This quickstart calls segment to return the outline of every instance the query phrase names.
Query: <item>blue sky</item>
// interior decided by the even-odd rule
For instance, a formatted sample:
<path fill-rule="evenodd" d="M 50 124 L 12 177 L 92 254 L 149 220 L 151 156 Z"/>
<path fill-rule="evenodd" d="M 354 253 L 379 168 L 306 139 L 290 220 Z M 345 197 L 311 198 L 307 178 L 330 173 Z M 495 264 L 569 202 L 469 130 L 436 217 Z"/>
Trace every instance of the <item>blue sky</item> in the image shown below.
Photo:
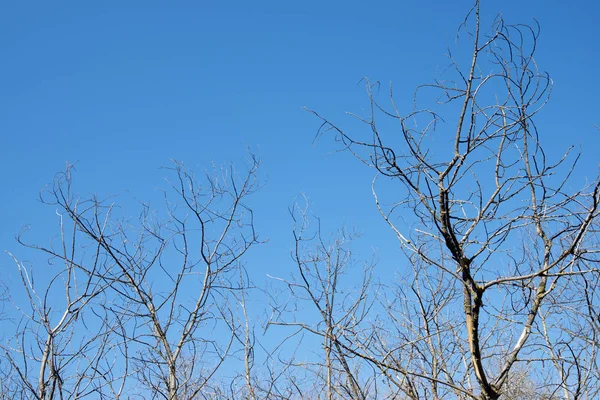
<path fill-rule="evenodd" d="M 374 209 L 369 186 L 373 173 L 346 154 L 334 154 L 335 145 L 325 138 L 314 147 L 313 140 L 320 121 L 301 109 L 304 105 L 340 122 L 346 121 L 345 111 L 362 112 L 367 105 L 361 77 L 393 83 L 401 101 L 410 102 L 413 87 L 430 81 L 435 73 L 446 66 L 445 49 L 454 42 L 456 28 L 470 6 L 470 1 L 328 1 L 224 2 L 5 2 L 0 8 L 0 177 L 3 188 L 0 198 L 0 247 L 27 259 L 27 254 L 15 244 L 14 235 L 25 225 L 30 225 L 38 238 L 55 236 L 54 210 L 40 205 L 37 194 L 67 162 L 78 162 L 74 185 L 82 194 L 127 192 L 137 200 L 153 199 L 168 173 L 162 169 L 172 158 L 199 169 L 232 161 L 241 166 L 248 146 L 261 157 L 264 187 L 254 198 L 258 231 L 271 241 L 254 252 L 250 267 L 259 276 L 293 267 L 287 264 L 292 241 L 288 208 L 299 193 L 307 193 L 313 209 L 332 228 L 345 224 L 364 232 L 365 249 L 378 248 L 384 261 L 390 258 L 398 245 Z M 509 23 L 530 23 L 535 16 L 542 27 L 537 59 L 542 69 L 549 71 L 555 83 L 551 102 L 537 120 L 551 151 L 572 144 L 585 148 L 582 174 L 596 175 L 600 132 L 592 126 L 599 123 L 597 95 L 600 91 L 600 75 L 596 72 L 600 52 L 597 2 L 529 1 L 483 2 L 482 11 L 488 24 L 499 11 Z M 0 269 L 3 275 L 15 268 L 9 257 L 1 256 Z"/>

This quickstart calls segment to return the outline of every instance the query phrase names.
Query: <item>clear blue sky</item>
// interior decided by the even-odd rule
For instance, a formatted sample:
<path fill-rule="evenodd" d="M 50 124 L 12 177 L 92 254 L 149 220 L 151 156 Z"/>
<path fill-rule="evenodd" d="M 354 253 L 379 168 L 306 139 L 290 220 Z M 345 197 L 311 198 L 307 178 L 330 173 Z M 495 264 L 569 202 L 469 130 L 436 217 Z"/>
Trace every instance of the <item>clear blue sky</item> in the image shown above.
<path fill-rule="evenodd" d="M 310 197 L 314 211 L 333 227 L 346 223 L 364 232 L 366 248 L 397 248 L 393 237 L 378 218 L 370 193 L 371 172 L 346 154 L 330 154 L 335 147 L 326 139 L 313 148 L 313 140 L 319 121 L 301 109 L 306 105 L 337 121 L 345 121 L 344 111 L 361 112 L 366 105 L 363 86 L 357 83 L 363 76 L 386 83 L 393 79 L 400 100 L 410 101 L 413 86 L 430 81 L 436 71 L 446 66 L 445 48 L 453 43 L 457 26 L 470 6 L 471 1 L 306 1 L 301 2 L 281 1 L 220 1 L 4 2 L 0 7 L 0 220 L 0 250 L 10 250 L 25 259 L 28 255 L 14 243 L 14 235 L 28 223 L 40 238 L 56 235 L 53 210 L 38 204 L 37 193 L 69 161 L 78 161 L 75 185 L 80 192 L 118 193 L 127 190 L 141 200 L 153 197 L 167 173 L 159 168 L 174 158 L 201 170 L 212 162 L 241 162 L 249 145 L 263 160 L 261 176 L 266 185 L 254 198 L 258 231 L 271 242 L 255 253 L 250 269 L 259 275 L 285 269 L 292 243 L 287 208 L 301 191 Z M 595 176 L 600 133 L 592 127 L 600 122 L 597 96 L 600 92 L 598 2 L 580 1 L 483 1 L 482 10 L 488 23 L 500 11 L 509 23 L 531 23 L 534 16 L 543 27 L 537 58 L 541 67 L 549 72 L 556 83 L 551 102 L 538 120 L 545 141 L 551 145 L 581 144 L 586 152 L 583 165 Z M 1 275 L 15 268 L 9 257 L 0 256 Z"/>

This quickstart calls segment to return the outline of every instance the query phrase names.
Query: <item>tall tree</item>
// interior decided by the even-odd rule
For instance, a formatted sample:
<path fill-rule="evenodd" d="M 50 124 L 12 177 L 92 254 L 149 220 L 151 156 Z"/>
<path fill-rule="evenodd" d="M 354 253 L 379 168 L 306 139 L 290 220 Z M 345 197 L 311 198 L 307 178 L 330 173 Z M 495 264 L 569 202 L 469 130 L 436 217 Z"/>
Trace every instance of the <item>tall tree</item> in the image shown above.
<path fill-rule="evenodd" d="M 600 195 L 600 181 L 596 178 L 580 190 L 572 190 L 572 179 L 579 156 L 569 151 L 556 157 L 543 149 L 544 133 L 537 130 L 535 117 L 548 100 L 553 81 L 539 68 L 533 56 L 540 33 L 538 25 L 508 25 L 498 16 L 489 33 L 481 27 L 480 5 L 478 0 L 459 28 L 459 40 L 471 44 L 471 58 L 465 63 L 449 54 L 451 68 L 431 84 L 419 86 L 414 95 L 414 109 L 403 111 L 391 86 L 387 103 L 377 99 L 378 82 L 366 82 L 371 114 L 357 117 L 365 126 L 368 135 L 346 129 L 313 111 L 323 122 L 318 136 L 333 135 L 348 151 L 378 172 L 372 186 L 376 205 L 402 246 L 413 278 L 387 291 L 388 323 L 374 328 L 370 332 L 347 330 L 338 334 L 348 352 L 375 364 L 408 398 L 467 398 L 493 400 L 510 393 L 523 370 L 537 372 L 530 383 L 549 396 L 561 394 L 565 398 L 595 397 L 598 389 L 596 344 L 590 346 L 590 337 L 596 337 L 596 289 L 598 253 L 597 229 Z M 395 190 L 379 190 L 381 182 Z M 430 106 L 422 104 L 429 99 L 434 99 Z M 581 317 L 588 309 L 590 318 Z"/>

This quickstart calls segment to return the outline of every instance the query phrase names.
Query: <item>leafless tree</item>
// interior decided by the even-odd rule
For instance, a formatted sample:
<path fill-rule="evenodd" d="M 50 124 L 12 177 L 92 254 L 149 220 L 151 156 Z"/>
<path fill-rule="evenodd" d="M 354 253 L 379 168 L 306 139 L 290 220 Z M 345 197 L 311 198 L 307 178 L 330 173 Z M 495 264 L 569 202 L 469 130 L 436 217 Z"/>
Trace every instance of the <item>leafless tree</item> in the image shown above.
<path fill-rule="evenodd" d="M 144 203 L 137 223 L 119 215 L 119 208 L 113 198 L 101 199 L 96 196 L 86 199 L 73 195 L 71 187 L 71 168 L 57 176 L 53 186 L 44 196 L 44 200 L 59 210 L 62 236 L 61 248 L 27 245 L 67 264 L 40 293 L 24 263 L 17 262 L 32 311 L 23 318 L 11 349 L 5 349 L 20 385 L 40 399 L 65 397 L 72 398 L 83 397 L 93 389 L 109 398 L 117 398 L 122 395 L 172 399 L 211 398 L 220 388 L 213 380 L 218 370 L 241 345 L 245 360 L 249 361 L 253 345 L 250 326 L 239 324 L 248 321 L 244 306 L 244 297 L 249 283 L 244 270 L 242 257 L 258 240 L 251 211 L 244 201 L 257 188 L 256 173 L 259 161 L 251 157 L 247 173 L 240 178 L 231 166 L 207 175 L 202 183 L 180 163 L 174 163 L 171 193 L 165 192 L 166 211 L 163 215 Z M 87 329 L 95 332 L 88 341 L 79 342 L 75 353 L 70 352 L 76 332 Z M 107 383 L 115 387 L 112 374 L 120 370 L 117 390 L 106 394 Z M 70 363 L 78 365 L 68 370 L 69 378 L 84 381 L 67 384 L 64 371 Z M 62 291 L 54 286 L 61 286 L 65 305 L 57 315 L 57 303 Z M 72 231 L 69 236 L 63 232 L 63 219 L 68 220 Z M 97 319 L 92 323 L 81 318 L 89 313 Z M 245 369 L 249 386 L 251 366 L 247 363 Z M 237 309 L 241 303 L 244 319 L 240 319 Z M 106 365 L 111 355 L 116 355 L 112 365 Z M 39 366 L 37 371 L 32 370 L 32 359 Z M 103 386 L 95 381 L 108 380 Z"/>
<path fill-rule="evenodd" d="M 247 199 L 257 188 L 257 159 L 250 157 L 248 169 L 239 175 L 233 167 L 217 168 L 199 179 L 179 162 L 168 170 L 174 177 L 164 195 L 165 209 L 144 203 L 137 218 L 128 217 L 128 208 L 118 206 L 118 197 L 80 196 L 72 188 L 72 166 L 58 176 L 41 199 L 57 211 L 59 236 L 48 245 L 31 244 L 23 234 L 18 241 L 49 261 L 47 266 L 11 253 L 19 283 L 0 293 L 3 329 L 0 362 L 0 398 L 61 398 L 244 399 L 509 399 L 588 399 L 600 397 L 600 310 L 599 225 L 600 179 L 593 178 L 576 191 L 579 156 L 570 149 L 557 157 L 543 148 L 544 135 L 534 121 L 549 98 L 553 81 L 536 65 L 534 54 L 540 33 L 538 25 L 508 25 L 499 16 L 486 34 L 477 0 L 459 28 L 457 43 L 468 44 L 469 59 L 463 63 L 463 51 L 449 52 L 450 67 L 431 84 L 418 86 L 408 107 L 399 102 L 390 84 L 389 97 L 379 100 L 380 83 L 365 81 L 370 108 L 366 116 L 357 115 L 348 129 L 313 111 L 322 123 L 318 136 L 333 135 L 342 148 L 376 171 L 372 187 L 376 208 L 403 250 L 394 275 L 379 282 L 375 261 L 358 262 L 350 250 L 354 235 L 343 229 L 329 238 L 322 232 L 319 219 L 310 217 L 306 204 L 292 207 L 292 274 L 270 274 L 282 292 L 266 291 L 271 301 L 265 334 L 284 338 L 271 347 L 272 340 L 260 341 L 248 302 L 253 288 L 244 266 L 244 256 L 259 240 Z"/>
<path fill-rule="evenodd" d="M 593 398 L 598 394 L 597 344 L 590 345 L 590 331 L 596 333 L 598 303 L 596 290 L 598 251 L 596 228 L 599 212 L 600 182 L 597 178 L 580 190 L 570 189 L 579 156 L 569 151 L 557 158 L 543 150 L 543 135 L 535 125 L 535 117 L 547 101 L 553 81 L 535 64 L 534 55 L 539 34 L 539 26 L 508 25 L 498 16 L 487 36 L 482 26 L 478 0 L 460 27 L 458 39 L 471 43 L 471 59 L 464 65 L 449 53 L 451 67 L 433 83 L 416 88 L 412 110 L 403 111 L 390 85 L 389 104 L 377 100 L 378 83 L 366 82 L 371 111 L 367 117 L 355 115 L 369 131 L 365 138 L 313 112 L 323 122 L 318 136 L 333 134 L 345 149 L 378 172 L 372 186 L 376 205 L 404 249 L 408 268 L 398 272 L 405 279 L 384 292 L 382 301 L 388 304 L 387 322 L 368 332 L 357 332 L 346 352 L 372 363 L 409 398 L 459 398 L 488 399 L 509 398 L 523 371 L 536 371 L 530 386 L 540 388 L 539 398 Z M 420 105 L 429 99 L 434 100 L 428 108 Z"/>
<path fill-rule="evenodd" d="M 347 350 L 349 346 L 347 333 L 360 331 L 367 323 L 372 301 L 369 294 L 374 263 L 367 263 L 357 271 L 363 277 L 353 289 L 345 289 L 350 268 L 355 267 L 349 245 L 356 235 L 342 230 L 328 241 L 322 234 L 319 219 L 308 216 L 308 203 L 305 198 L 304 205 L 296 204 L 290 211 L 294 223 L 293 236 L 295 242 L 292 258 L 297 270 L 291 278 L 273 277 L 276 281 L 284 283 L 289 297 L 288 302 L 273 301 L 271 317 L 267 326 L 284 326 L 291 330 L 285 338 L 285 342 L 300 341 L 304 350 L 311 348 L 310 344 L 302 343 L 300 336 L 307 334 L 313 336 L 306 341 L 316 347 L 320 341 L 321 353 L 314 348 L 300 356 L 297 352 L 282 363 L 295 372 L 294 377 L 306 376 L 306 382 L 295 384 L 298 397 L 324 398 L 329 400 L 342 398 L 365 399 L 377 389 L 372 368 L 364 365 Z M 311 228 L 311 220 L 317 225 Z"/>
<path fill-rule="evenodd" d="M 78 235 L 78 227 L 69 220 L 69 216 L 57 211 L 59 232 L 57 243 L 49 247 L 25 246 L 40 250 L 51 258 L 45 270 L 18 259 L 9 253 L 15 263 L 21 283 L 22 291 L 15 290 L 20 286 L 13 283 L 9 299 L 3 305 L 12 304 L 17 312 L 4 322 L 5 327 L 11 326 L 13 334 L 2 346 L 3 364 L 2 398 L 75 399 L 93 395 L 97 397 L 119 398 L 126 381 L 127 360 L 118 371 L 112 370 L 122 351 L 116 332 L 120 329 L 120 321 L 107 307 L 107 291 L 110 285 L 105 279 L 109 266 L 99 253 L 99 248 Z M 59 180 L 68 179 L 69 171 L 59 176 Z M 70 196 L 68 186 L 65 190 L 65 196 Z M 74 211 L 80 204 L 72 204 Z M 18 239 L 24 244 L 22 234 Z M 26 299 L 19 302 L 18 297 Z"/>

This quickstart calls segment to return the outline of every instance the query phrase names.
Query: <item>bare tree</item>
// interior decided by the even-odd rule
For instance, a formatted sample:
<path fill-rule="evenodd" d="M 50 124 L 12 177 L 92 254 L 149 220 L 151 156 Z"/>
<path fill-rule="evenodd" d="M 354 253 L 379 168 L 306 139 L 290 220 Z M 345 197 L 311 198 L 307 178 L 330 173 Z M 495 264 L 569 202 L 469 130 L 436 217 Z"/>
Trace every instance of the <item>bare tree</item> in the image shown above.
<path fill-rule="evenodd" d="M 126 381 L 127 360 L 117 370 L 113 369 L 117 360 L 121 355 L 121 346 L 116 332 L 121 328 L 120 321 L 107 307 L 107 292 L 111 284 L 106 279 L 110 267 L 100 254 L 99 246 L 89 242 L 78 234 L 78 227 L 69 220 L 69 216 L 57 211 L 59 232 L 57 244 L 51 243 L 50 247 L 25 246 L 39 250 L 50 256 L 46 271 L 35 267 L 30 263 L 20 261 L 9 253 L 16 265 L 23 289 L 21 295 L 26 301 L 11 300 L 4 304 L 14 304 L 18 313 L 5 322 L 5 326 L 12 326 L 14 334 L 2 346 L 4 373 L 2 385 L 2 398 L 75 399 L 92 395 L 102 397 L 119 398 Z M 56 177 L 63 183 L 70 181 L 70 171 Z M 70 198 L 70 188 L 67 183 L 64 194 Z M 75 202 L 71 207 L 77 212 L 79 204 Z M 17 290 L 13 289 L 10 297 L 17 297 Z M 24 244 L 22 234 L 18 240 Z"/>
<path fill-rule="evenodd" d="M 350 399 L 588 399 L 600 397 L 599 199 L 600 178 L 575 191 L 579 156 L 570 149 L 556 157 L 547 152 L 535 119 L 548 100 L 553 81 L 537 67 L 534 54 L 540 33 L 538 25 L 508 25 L 498 16 L 488 34 L 483 27 L 477 0 L 459 28 L 458 43 L 468 43 L 470 58 L 464 63 L 449 52 L 450 67 L 432 83 L 416 88 L 411 106 L 402 106 L 390 86 L 389 97 L 379 101 L 380 83 L 365 81 L 370 107 L 367 116 L 353 115 L 368 135 L 346 129 L 313 111 L 322 123 L 318 136 L 333 135 L 345 150 L 376 171 L 371 187 L 376 207 L 404 252 L 393 278 L 378 282 L 375 261 L 357 262 L 350 249 L 355 235 L 343 230 L 328 238 L 304 205 L 292 207 L 292 275 L 271 277 L 282 288 L 279 296 L 271 290 L 266 334 L 285 332 L 276 344 L 257 336 L 248 300 L 253 288 L 244 266 L 244 256 L 259 241 L 247 199 L 257 188 L 258 160 L 251 156 L 247 171 L 240 175 L 231 167 L 216 169 L 199 179 L 180 163 L 174 163 L 169 190 L 164 192 L 164 210 L 143 203 L 138 218 L 130 218 L 114 197 L 80 196 L 72 190 L 72 166 L 58 176 L 41 199 L 56 210 L 60 235 L 48 245 L 31 244 L 21 235 L 21 244 L 50 261 L 45 268 L 11 253 L 20 283 L 0 292 L 3 329 L 0 363 L 0 398 L 111 398 L 194 399 L 198 398 L 283 399 L 297 398 Z"/>
<path fill-rule="evenodd" d="M 347 333 L 359 331 L 367 323 L 372 300 L 369 293 L 374 263 L 366 263 L 361 271 L 363 278 L 355 288 L 344 290 L 349 269 L 354 262 L 349 245 L 356 235 L 343 230 L 329 240 L 323 237 L 319 218 L 314 218 L 317 227 L 311 228 L 311 219 L 308 215 L 308 201 L 301 205 L 296 204 L 290 211 L 294 223 L 293 236 L 295 245 L 291 255 L 297 270 L 292 278 L 273 277 L 278 281 L 283 282 L 288 290 L 290 302 L 272 301 L 272 311 L 268 326 L 284 326 L 293 330 L 285 337 L 285 342 L 300 340 L 299 336 L 306 334 L 314 336 L 306 341 L 313 344 L 313 339 L 318 338 L 321 342 L 322 354 L 312 349 L 312 357 L 296 354 L 283 363 L 295 372 L 294 376 L 307 375 L 307 383 L 296 385 L 299 397 L 323 398 L 328 400 L 341 398 L 366 399 L 370 393 L 375 392 L 377 383 L 371 368 L 367 367 L 350 352 Z M 309 309 L 314 310 L 314 315 L 310 317 Z M 304 350 L 311 347 L 303 344 Z"/>
<path fill-rule="evenodd" d="M 460 39 L 471 42 L 471 60 L 463 65 L 449 54 L 451 66 L 444 76 L 416 89 L 413 109 L 402 112 L 391 85 L 388 106 L 376 99 L 379 84 L 367 82 L 371 114 L 365 117 L 353 115 L 366 125 L 368 135 L 365 139 L 313 112 L 323 122 L 318 136 L 332 133 L 345 149 L 378 172 L 372 188 L 377 207 L 403 247 L 412 276 L 384 293 L 388 309 L 387 322 L 367 333 L 356 333 L 347 351 L 366 360 L 381 370 L 408 398 L 458 398 L 489 399 L 508 398 L 522 370 L 535 371 L 538 377 L 530 383 L 544 388 L 547 398 L 592 398 L 598 393 L 597 351 L 590 349 L 588 332 L 596 326 L 597 304 L 595 285 L 598 255 L 595 225 L 599 215 L 600 182 L 597 178 L 580 190 L 571 190 L 571 179 L 579 157 L 568 151 L 554 160 L 544 149 L 534 118 L 547 101 L 553 81 L 539 69 L 533 57 L 539 35 L 539 26 L 508 25 L 498 16 L 487 36 L 482 28 L 478 0 L 459 29 Z M 403 194 L 391 202 L 383 199 L 400 189 Z M 396 121 L 397 130 L 391 132 L 384 118 Z M 421 106 L 423 99 L 435 99 L 430 107 Z M 581 309 L 590 310 L 589 323 L 582 316 Z"/>
<path fill-rule="evenodd" d="M 44 201 L 58 208 L 61 218 L 62 248 L 27 245 L 67 264 L 40 293 L 24 263 L 17 262 L 30 302 L 32 312 L 24 317 L 14 341 L 15 345 L 5 351 L 22 386 L 41 399 L 58 398 L 57 389 L 68 398 L 84 397 L 93 388 L 110 398 L 117 398 L 121 395 L 174 399 L 211 398 L 219 389 L 219 383 L 213 381 L 220 367 L 229 360 L 240 344 L 248 361 L 253 345 L 251 336 L 239 340 L 240 332 L 250 332 L 251 326 L 242 326 L 236 308 L 243 307 L 249 282 L 244 271 L 242 256 L 257 242 L 252 212 L 244 201 L 257 188 L 256 175 L 258 161 L 251 156 L 249 170 L 240 179 L 232 166 L 207 175 L 202 183 L 179 162 L 171 169 L 176 178 L 172 184 L 175 200 L 165 191 L 166 212 L 162 215 L 145 203 L 136 223 L 119 215 L 119 208 L 113 199 L 80 198 L 71 191 L 71 168 L 57 177 L 51 190 L 45 194 Z M 81 342 L 74 353 L 67 354 L 73 342 L 73 332 L 87 329 L 95 332 L 88 341 Z M 120 388 L 107 394 L 105 386 L 95 382 L 104 379 L 114 387 L 112 374 L 121 371 Z M 68 363 L 86 366 L 83 371 L 75 370 L 70 378 L 85 381 L 67 384 L 64 371 Z M 57 314 L 55 286 L 62 285 L 66 300 L 63 312 Z M 64 235 L 62 219 L 68 220 L 72 230 L 70 235 Z M 110 359 L 107 348 L 117 356 L 112 365 L 105 365 Z M 91 313 L 97 320 L 93 323 L 80 319 Z M 31 360 L 35 360 L 39 371 L 31 371 Z M 246 368 L 249 385 L 251 366 L 247 364 Z M 18 362 L 13 354 L 21 355 L 22 361 Z M 30 376 L 38 378 L 32 383 Z"/>

